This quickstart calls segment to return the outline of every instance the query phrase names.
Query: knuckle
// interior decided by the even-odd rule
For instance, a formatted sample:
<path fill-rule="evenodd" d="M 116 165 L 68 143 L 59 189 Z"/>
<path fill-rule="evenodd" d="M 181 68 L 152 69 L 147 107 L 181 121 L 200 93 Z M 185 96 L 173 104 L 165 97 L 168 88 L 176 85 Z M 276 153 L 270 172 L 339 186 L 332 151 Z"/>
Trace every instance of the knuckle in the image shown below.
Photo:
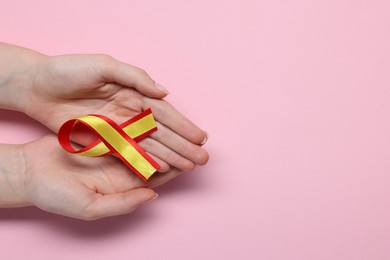
<path fill-rule="evenodd" d="M 196 165 L 193 163 L 189 163 L 188 166 L 189 167 L 185 170 L 188 171 L 194 171 L 196 169 Z"/>
<path fill-rule="evenodd" d="M 188 160 L 186 160 L 181 163 L 182 165 L 182 170 L 186 171 L 190 171 L 189 172 L 194 170 L 196 167 L 196 165 L 192 162 Z"/>
<path fill-rule="evenodd" d="M 145 77 L 149 77 L 148 73 L 143 69 L 141 68 L 137 68 L 137 72 L 142 76 Z"/>
<path fill-rule="evenodd" d="M 169 152 L 168 150 L 164 156 L 165 157 L 164 160 L 165 161 L 174 167 L 178 168 L 184 171 L 191 171 L 195 168 L 195 164 L 189 160 L 179 155 L 175 152 L 171 150 Z"/>
<path fill-rule="evenodd" d="M 148 152 L 149 151 L 150 151 L 152 146 L 150 138 L 146 138 L 142 140 L 137 143 L 141 146 L 141 148 L 144 150 Z"/>
<path fill-rule="evenodd" d="M 107 54 L 98 54 L 95 56 L 98 62 L 103 66 L 109 66 L 113 63 L 111 62 L 115 59 L 113 57 Z"/>
<path fill-rule="evenodd" d="M 161 123 L 157 121 L 156 120 L 156 125 L 158 130 L 151 134 L 151 135 L 156 141 L 160 141 L 165 139 L 166 137 L 166 133 L 165 129 Z M 161 115 L 159 111 L 153 111 L 153 113 L 157 116 L 156 114 L 158 114 L 158 116 L 162 116 Z"/>
<path fill-rule="evenodd" d="M 150 76 L 144 69 L 137 67 L 135 67 L 136 74 L 140 77 L 138 79 L 140 84 L 149 84 L 150 82 L 154 82 Z"/>
<path fill-rule="evenodd" d="M 95 56 L 95 60 L 97 67 L 98 70 L 102 72 L 110 72 L 115 69 L 114 67 L 115 63 L 113 62 L 114 60 L 114 58 L 107 54 L 96 54 Z"/>
<path fill-rule="evenodd" d="M 113 57 L 111 55 L 105 54 L 97 54 L 98 57 L 104 62 L 109 62 L 113 60 Z"/>
<path fill-rule="evenodd" d="M 159 163 L 160 167 L 158 171 L 159 172 L 164 173 L 168 172 L 171 168 L 171 166 L 169 164 L 165 163 L 160 163 L 160 165 Z"/>

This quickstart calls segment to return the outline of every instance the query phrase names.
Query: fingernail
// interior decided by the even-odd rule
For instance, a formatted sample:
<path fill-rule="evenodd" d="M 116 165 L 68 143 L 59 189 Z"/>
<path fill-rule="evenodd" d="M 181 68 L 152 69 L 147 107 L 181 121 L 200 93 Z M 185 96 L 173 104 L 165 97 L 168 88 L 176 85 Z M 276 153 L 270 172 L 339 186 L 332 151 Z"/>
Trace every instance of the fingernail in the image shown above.
<path fill-rule="evenodd" d="M 161 85 L 157 83 L 155 83 L 155 87 L 162 91 L 163 92 L 167 94 L 169 94 L 169 92 L 166 88 Z"/>
<path fill-rule="evenodd" d="M 204 145 L 207 141 L 209 136 L 210 135 L 206 132 L 205 131 L 206 135 L 204 139 L 201 143 L 201 145 Z"/>

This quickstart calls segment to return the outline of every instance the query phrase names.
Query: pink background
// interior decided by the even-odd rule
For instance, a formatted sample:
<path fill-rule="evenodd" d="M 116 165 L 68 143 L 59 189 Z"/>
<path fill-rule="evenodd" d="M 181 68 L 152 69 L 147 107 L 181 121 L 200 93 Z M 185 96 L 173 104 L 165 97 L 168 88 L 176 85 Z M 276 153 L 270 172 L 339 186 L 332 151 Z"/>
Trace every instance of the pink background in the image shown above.
<path fill-rule="evenodd" d="M 390 259 L 390 2 L 386 0 L 258 0 L 136 1 L 116 0 L 84 1 L 15 0 L 1 2 L 0 41 L 26 46 L 51 55 L 67 53 L 107 53 L 119 59 L 142 67 L 172 92 L 168 100 L 211 134 L 206 146 L 211 156 L 210 163 L 193 173 L 184 175 L 157 190 L 160 196 L 155 202 L 139 208 L 133 214 L 91 222 L 84 222 L 46 213 L 34 208 L 0 210 L 0 259 L 293 259 Z M 0 111 L 0 142 L 13 143 L 27 142 L 45 134 L 47 130 L 29 118 L 14 112 Z"/>

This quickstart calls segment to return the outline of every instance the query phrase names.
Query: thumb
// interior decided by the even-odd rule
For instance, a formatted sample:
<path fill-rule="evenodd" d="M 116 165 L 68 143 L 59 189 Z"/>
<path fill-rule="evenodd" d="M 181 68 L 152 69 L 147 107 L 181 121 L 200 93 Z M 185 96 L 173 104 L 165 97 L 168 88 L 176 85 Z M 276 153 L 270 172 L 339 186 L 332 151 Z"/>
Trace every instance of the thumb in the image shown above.
<path fill-rule="evenodd" d="M 128 87 L 132 87 L 142 94 L 149 97 L 154 98 L 163 98 L 169 94 L 169 93 L 162 85 L 156 84 L 154 80 L 143 70 L 139 68 L 119 61 L 111 57 L 107 56 L 100 56 L 103 60 L 102 64 L 103 64 L 102 76 L 106 82 L 114 82 Z"/>
<path fill-rule="evenodd" d="M 85 216 L 86 220 L 93 220 L 105 217 L 127 214 L 135 210 L 139 206 L 144 203 L 154 200 L 158 196 L 152 189 L 144 188 L 138 188 L 127 192 L 104 195 L 100 197 L 95 201 L 86 209 Z"/>

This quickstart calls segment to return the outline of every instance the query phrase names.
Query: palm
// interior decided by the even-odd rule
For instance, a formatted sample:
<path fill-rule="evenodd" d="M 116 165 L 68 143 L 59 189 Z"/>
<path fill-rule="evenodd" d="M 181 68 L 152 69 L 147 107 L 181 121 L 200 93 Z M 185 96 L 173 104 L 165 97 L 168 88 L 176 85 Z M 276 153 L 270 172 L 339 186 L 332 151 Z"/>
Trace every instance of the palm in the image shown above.
<path fill-rule="evenodd" d="M 42 109 L 45 109 L 46 112 L 40 121 L 54 131 L 57 132 L 62 123 L 72 118 L 79 117 L 88 114 L 101 114 L 111 118 L 117 123 L 121 123 L 141 112 L 145 109 L 145 100 L 146 98 L 134 90 L 129 88 L 124 88 L 114 84 L 109 83 L 96 89 L 100 94 L 95 93 L 95 95 L 92 99 L 90 95 L 80 95 L 77 97 L 63 97 L 59 96 L 48 100 L 46 104 L 42 104 Z"/>
<path fill-rule="evenodd" d="M 36 77 L 36 84 L 39 88 L 32 89 L 31 98 L 35 99 L 34 105 L 39 106 L 34 110 L 39 109 L 43 113 L 35 113 L 41 115 L 40 120 L 51 129 L 54 131 L 58 131 L 60 125 L 68 119 L 91 113 L 100 113 L 110 117 L 115 121 L 122 122 L 142 111 L 144 106 L 143 96 L 132 88 L 124 87 L 114 83 L 110 83 L 109 79 L 105 78 L 100 60 L 95 61 L 91 61 L 89 55 L 66 55 L 49 60 L 49 65 L 40 73 Z M 42 101 L 42 96 L 46 97 Z"/>
<path fill-rule="evenodd" d="M 114 214 L 112 215 L 127 213 L 133 210 L 137 204 L 131 204 L 131 200 L 149 200 L 154 196 L 154 192 L 149 189 L 141 188 L 159 185 L 178 174 L 175 170 L 165 176 L 158 176 L 150 182 L 145 183 L 136 176 L 117 159 L 113 157 L 90 158 L 68 154 L 58 147 L 55 135 L 49 135 L 41 139 L 26 145 L 26 159 L 28 167 L 29 188 L 33 204 L 47 211 L 78 218 L 95 218 L 102 217 L 102 214 Z M 106 207 L 114 207 L 119 209 L 110 212 Z M 126 196 L 135 196 L 125 200 Z"/>
<path fill-rule="evenodd" d="M 185 171 L 192 170 L 196 164 L 203 164 L 207 162 L 208 155 L 199 145 L 205 137 L 205 133 L 185 117 L 178 112 L 167 102 L 161 99 L 152 98 L 140 93 L 140 91 L 154 97 L 163 96 L 154 86 L 153 81 L 141 70 L 103 56 L 85 55 L 67 55 L 47 59 L 43 64 L 34 79 L 35 83 L 26 102 L 26 111 L 34 118 L 38 120 L 56 133 L 62 124 L 69 119 L 92 113 L 101 114 L 109 117 L 119 124 L 150 107 L 156 119 L 159 130 L 140 142 L 140 146 L 150 154 L 161 165 L 160 172 L 169 171 L 170 165 Z M 88 144 L 91 139 L 75 135 L 72 140 L 84 145 Z"/>

